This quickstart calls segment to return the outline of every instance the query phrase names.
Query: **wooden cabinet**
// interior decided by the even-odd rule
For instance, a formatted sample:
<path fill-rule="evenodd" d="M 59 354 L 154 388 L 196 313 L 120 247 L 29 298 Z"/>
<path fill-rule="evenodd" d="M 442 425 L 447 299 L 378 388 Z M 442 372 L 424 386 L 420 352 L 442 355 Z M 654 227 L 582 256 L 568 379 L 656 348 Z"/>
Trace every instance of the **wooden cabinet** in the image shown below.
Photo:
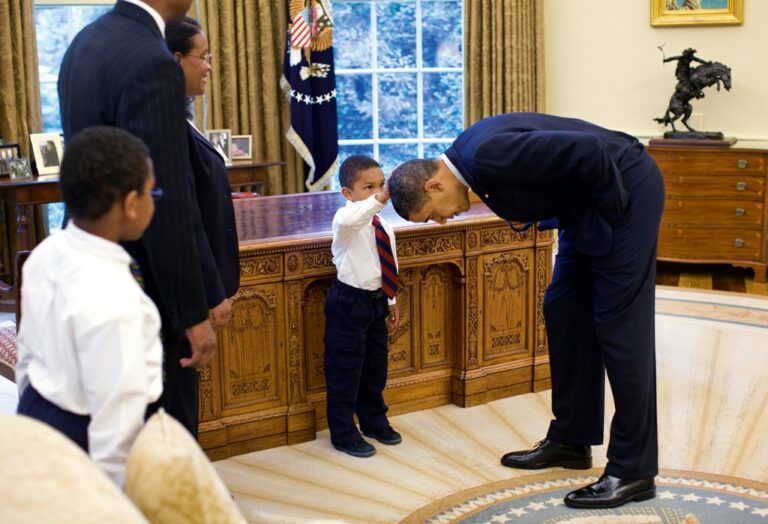
<path fill-rule="evenodd" d="M 768 260 L 766 252 L 766 186 L 768 175 L 768 145 L 764 147 L 698 148 L 663 147 L 654 146 L 648 148 L 664 176 L 666 201 L 659 234 L 658 255 L 659 260 L 711 263 L 725 263 L 754 269 L 756 281 L 765 282 Z"/>
<path fill-rule="evenodd" d="M 401 286 L 397 296 L 401 324 L 389 334 L 389 374 L 385 397 L 392 415 L 452 403 L 461 406 L 471 406 L 507 396 L 545 389 L 551 384 L 543 311 L 544 293 L 551 277 L 553 233 L 533 228 L 517 233 L 479 201 L 470 210 L 443 226 L 406 223 L 388 205 L 383 214 L 395 229 Z M 249 451 L 314 439 L 317 431 L 326 428 L 324 362 L 325 303 L 327 291 L 336 274 L 331 255 L 331 221 L 335 210 L 345 202 L 339 193 L 329 192 L 256 198 L 234 202 L 240 245 L 241 286 L 234 298 L 232 321 L 218 333 L 219 347 L 214 360 L 200 373 L 200 443 L 211 458 L 221 458 Z"/>

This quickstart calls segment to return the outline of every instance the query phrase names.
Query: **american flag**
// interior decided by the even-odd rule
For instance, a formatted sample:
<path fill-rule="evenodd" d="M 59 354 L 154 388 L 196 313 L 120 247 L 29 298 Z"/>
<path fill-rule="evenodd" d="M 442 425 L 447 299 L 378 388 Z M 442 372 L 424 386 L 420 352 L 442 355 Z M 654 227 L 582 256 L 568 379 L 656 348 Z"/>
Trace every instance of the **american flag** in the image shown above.
<path fill-rule="evenodd" d="M 295 48 L 304 48 L 310 45 L 311 41 L 311 34 L 309 25 L 303 16 L 300 14 L 295 17 L 291 27 L 291 46 Z"/>

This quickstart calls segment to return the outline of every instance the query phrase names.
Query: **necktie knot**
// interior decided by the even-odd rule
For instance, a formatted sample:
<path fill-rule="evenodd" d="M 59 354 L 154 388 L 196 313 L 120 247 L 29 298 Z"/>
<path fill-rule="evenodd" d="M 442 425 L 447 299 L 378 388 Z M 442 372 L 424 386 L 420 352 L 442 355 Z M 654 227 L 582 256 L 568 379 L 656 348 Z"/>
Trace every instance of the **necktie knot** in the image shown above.
<path fill-rule="evenodd" d="M 391 245 L 391 241 L 389 236 L 382 224 L 378 215 L 373 215 L 372 224 L 374 225 L 376 245 L 380 263 L 382 276 L 382 289 L 385 295 L 390 299 L 395 297 L 399 283 L 398 273 Z"/>

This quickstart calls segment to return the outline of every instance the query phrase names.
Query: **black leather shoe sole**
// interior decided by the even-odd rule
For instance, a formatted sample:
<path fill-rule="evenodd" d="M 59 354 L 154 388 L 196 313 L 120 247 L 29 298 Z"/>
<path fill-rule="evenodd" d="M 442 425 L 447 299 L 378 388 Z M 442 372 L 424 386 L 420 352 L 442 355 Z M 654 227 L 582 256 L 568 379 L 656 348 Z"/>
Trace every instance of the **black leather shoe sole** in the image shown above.
<path fill-rule="evenodd" d="M 632 501 L 639 502 L 651 499 L 655 497 L 655 489 L 649 490 L 629 495 L 625 497 L 600 501 L 597 500 L 591 501 L 587 499 L 581 500 L 564 500 L 566 506 L 573 508 L 586 509 L 606 509 L 618 507 Z"/>
<path fill-rule="evenodd" d="M 372 456 L 376 453 L 376 449 L 368 443 L 368 446 L 342 446 L 332 445 L 337 450 L 346 453 L 354 457 L 361 458 L 366 458 Z"/>
<path fill-rule="evenodd" d="M 584 470 L 592 468 L 592 458 L 563 460 L 544 463 L 533 463 L 509 459 L 502 457 L 501 462 L 503 466 L 519 469 L 534 470 L 543 469 L 553 467 L 562 467 L 568 469 Z"/>
<path fill-rule="evenodd" d="M 388 445 L 396 445 L 402 442 L 402 437 L 398 436 L 393 438 L 386 438 L 378 435 L 374 433 L 363 431 L 363 435 L 367 437 L 372 438 L 383 444 Z"/>

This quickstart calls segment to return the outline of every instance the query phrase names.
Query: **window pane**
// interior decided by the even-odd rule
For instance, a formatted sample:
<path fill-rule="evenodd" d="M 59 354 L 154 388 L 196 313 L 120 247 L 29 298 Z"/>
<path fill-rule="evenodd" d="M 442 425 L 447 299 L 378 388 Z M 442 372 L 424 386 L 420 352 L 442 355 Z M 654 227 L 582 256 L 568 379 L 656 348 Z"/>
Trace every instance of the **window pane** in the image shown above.
<path fill-rule="evenodd" d="M 398 165 L 408 160 L 417 158 L 418 147 L 417 144 L 381 144 L 379 147 L 379 158 L 378 160 L 381 165 L 385 175 L 389 173 Z"/>
<path fill-rule="evenodd" d="M 376 3 L 378 68 L 406 67 L 416 67 L 416 3 L 412 0 L 404 1 L 380 1 Z"/>
<path fill-rule="evenodd" d="M 424 103 L 424 136 L 428 138 L 453 138 L 462 130 L 463 122 L 463 74 L 458 73 L 425 73 L 423 77 Z"/>
<path fill-rule="evenodd" d="M 370 2 L 334 2 L 333 7 L 334 29 L 334 62 L 336 68 L 371 68 L 371 51 Z"/>
<path fill-rule="evenodd" d="M 424 67 L 462 67 L 462 5 L 460 1 L 447 1 L 422 1 L 422 54 Z"/>
<path fill-rule="evenodd" d="M 359 139 L 371 139 L 373 135 L 372 92 L 372 78 L 370 74 L 353 74 L 349 75 L 340 75 L 336 77 L 338 102 L 337 106 L 338 114 L 338 140 Z"/>
<path fill-rule="evenodd" d="M 40 89 L 41 105 L 43 121 L 43 128 L 44 132 L 62 132 L 60 114 L 60 109 L 56 81 L 40 83 Z"/>
<path fill-rule="evenodd" d="M 38 51 L 40 87 L 41 91 L 41 103 L 43 115 L 43 132 L 61 132 L 61 126 L 59 114 L 59 104 L 56 85 L 61 62 L 68 46 L 76 35 L 83 27 L 111 9 L 111 5 L 80 5 L 76 6 L 58 5 L 41 5 L 35 7 L 36 42 Z"/>
<path fill-rule="evenodd" d="M 379 86 L 379 137 L 384 138 L 418 138 L 418 131 L 417 79 L 416 74 L 398 74 L 392 73 L 380 75 Z"/>
<path fill-rule="evenodd" d="M 432 158 L 436 158 L 443 154 L 453 141 L 442 143 L 428 143 L 424 144 L 424 153 L 423 157 L 428 159 Z"/>
<path fill-rule="evenodd" d="M 343 145 L 339 147 L 339 165 L 345 161 L 348 157 L 355 155 L 362 155 L 367 156 L 373 158 L 373 144 L 351 144 L 349 145 Z"/>
<path fill-rule="evenodd" d="M 44 212 L 48 234 L 51 234 L 56 231 L 60 230 L 63 219 L 65 207 L 63 203 L 54 203 L 52 204 L 48 204 L 44 206 Z"/>

